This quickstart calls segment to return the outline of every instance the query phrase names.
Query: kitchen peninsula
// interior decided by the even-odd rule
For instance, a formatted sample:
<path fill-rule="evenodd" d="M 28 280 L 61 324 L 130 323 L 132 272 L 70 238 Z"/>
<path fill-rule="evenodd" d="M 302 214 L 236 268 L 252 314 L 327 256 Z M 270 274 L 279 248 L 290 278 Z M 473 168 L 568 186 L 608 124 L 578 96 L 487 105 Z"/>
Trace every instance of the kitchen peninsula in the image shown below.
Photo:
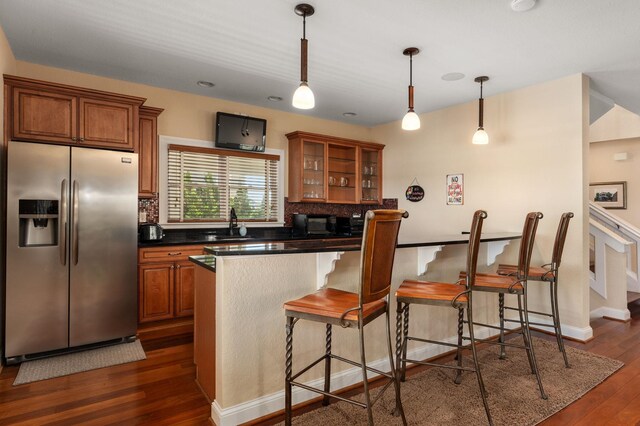
<path fill-rule="evenodd" d="M 326 285 L 348 291 L 356 291 L 359 277 L 360 245 L 358 240 L 326 241 L 293 241 L 205 247 L 208 255 L 190 257 L 196 266 L 194 359 L 197 366 L 197 381 L 212 404 L 211 416 L 217 425 L 240 424 L 280 410 L 284 405 L 284 318 L 282 304 Z M 467 234 L 429 238 L 419 241 L 401 241 L 396 252 L 392 282 L 392 295 L 402 280 L 423 275 L 432 262 L 435 275 L 452 278 L 464 265 L 464 253 L 468 239 Z M 293 358 L 294 366 L 310 362 L 323 350 L 324 326 L 316 324 L 303 324 L 295 335 L 296 347 Z M 483 234 L 479 263 L 489 266 L 511 241 L 520 238 L 518 233 Z M 433 337 L 446 338 L 456 315 L 443 319 L 439 311 L 432 321 L 430 310 L 417 312 L 415 326 Z M 380 360 L 384 359 L 385 343 L 383 321 L 372 327 L 373 338 L 367 339 L 367 356 L 373 367 L 386 368 Z M 337 389 L 360 382 L 360 371 L 336 364 L 331 384 Z M 333 345 L 335 352 L 349 356 L 357 352 L 357 342 L 352 333 L 336 330 Z M 484 309 L 494 300 L 492 295 L 481 295 L 477 301 L 477 319 L 491 323 L 496 321 L 494 309 Z M 433 347 L 410 347 L 413 356 L 421 359 L 436 355 Z M 300 388 L 293 393 L 294 404 L 307 400 L 313 396 Z M 304 382 L 322 380 L 323 372 L 319 369 L 307 372 Z M 442 255 L 434 262 L 438 252 Z"/>

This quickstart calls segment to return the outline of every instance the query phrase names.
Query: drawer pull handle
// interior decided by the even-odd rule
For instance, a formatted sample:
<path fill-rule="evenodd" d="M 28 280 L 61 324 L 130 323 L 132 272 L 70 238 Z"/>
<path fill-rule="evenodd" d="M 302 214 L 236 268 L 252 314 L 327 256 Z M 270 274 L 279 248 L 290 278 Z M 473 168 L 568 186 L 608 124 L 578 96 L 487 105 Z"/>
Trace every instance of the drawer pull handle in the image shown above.
<path fill-rule="evenodd" d="M 171 252 L 167 254 L 170 256 L 177 256 L 182 254 L 182 252 Z"/>

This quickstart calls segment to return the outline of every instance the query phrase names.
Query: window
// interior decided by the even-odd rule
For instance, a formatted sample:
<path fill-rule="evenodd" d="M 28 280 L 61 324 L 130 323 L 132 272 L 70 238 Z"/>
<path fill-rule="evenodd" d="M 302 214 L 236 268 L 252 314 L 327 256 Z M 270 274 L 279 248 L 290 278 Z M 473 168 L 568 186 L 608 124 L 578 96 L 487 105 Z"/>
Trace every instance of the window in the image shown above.
<path fill-rule="evenodd" d="M 220 222 L 228 220 L 230 209 L 234 208 L 239 220 L 246 221 L 275 222 L 278 216 L 278 201 L 280 194 L 278 175 L 279 155 L 232 151 L 190 146 L 169 144 L 168 148 L 167 203 L 167 222 Z"/>

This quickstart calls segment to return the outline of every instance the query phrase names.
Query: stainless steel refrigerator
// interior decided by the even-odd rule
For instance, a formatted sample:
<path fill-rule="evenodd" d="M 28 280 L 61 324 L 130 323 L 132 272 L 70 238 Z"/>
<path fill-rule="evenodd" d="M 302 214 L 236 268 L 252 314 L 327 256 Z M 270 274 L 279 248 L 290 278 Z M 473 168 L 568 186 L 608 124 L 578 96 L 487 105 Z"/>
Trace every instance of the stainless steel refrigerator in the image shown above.
<path fill-rule="evenodd" d="M 8 145 L 7 183 L 5 353 L 7 363 L 19 362 L 31 355 L 39 356 L 55 351 L 135 336 L 137 324 L 137 200 L 138 154 L 85 148 L 10 141 Z"/>

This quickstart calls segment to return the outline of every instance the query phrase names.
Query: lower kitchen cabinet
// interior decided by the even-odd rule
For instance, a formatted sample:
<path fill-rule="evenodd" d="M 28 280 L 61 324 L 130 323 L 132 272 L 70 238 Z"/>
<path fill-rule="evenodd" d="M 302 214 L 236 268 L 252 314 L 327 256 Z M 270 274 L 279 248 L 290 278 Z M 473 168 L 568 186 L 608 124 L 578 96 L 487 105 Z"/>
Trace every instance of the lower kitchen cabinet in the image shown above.
<path fill-rule="evenodd" d="M 194 277 L 195 265 L 188 260 L 189 256 L 203 254 L 203 245 L 148 247 L 139 249 L 138 257 L 139 323 L 144 323 L 181 318 L 192 317 L 194 312 Z"/>
<path fill-rule="evenodd" d="M 156 264 L 139 265 L 139 323 L 174 318 L 174 286 L 175 281 L 174 277 L 175 263 L 162 263 Z"/>

